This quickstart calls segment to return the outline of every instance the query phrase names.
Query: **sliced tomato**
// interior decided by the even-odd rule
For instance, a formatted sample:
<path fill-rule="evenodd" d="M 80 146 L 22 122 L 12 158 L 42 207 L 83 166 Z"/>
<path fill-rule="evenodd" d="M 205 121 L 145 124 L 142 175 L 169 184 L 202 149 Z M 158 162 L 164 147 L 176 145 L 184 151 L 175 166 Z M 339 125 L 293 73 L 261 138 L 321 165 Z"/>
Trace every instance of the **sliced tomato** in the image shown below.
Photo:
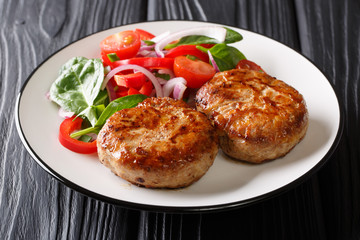
<path fill-rule="evenodd" d="M 140 47 L 141 43 L 140 37 L 138 33 L 137 33 L 133 31 L 129 30 L 127 31 L 123 31 L 109 36 L 103 40 L 100 44 L 101 52 L 104 63 L 105 62 L 111 61 L 109 59 L 105 59 L 103 58 L 107 58 L 107 54 L 114 53 L 118 56 L 119 59 L 126 59 L 134 57 L 137 53 Z"/>
<path fill-rule="evenodd" d="M 129 89 L 125 87 L 119 87 L 115 93 L 116 97 L 118 98 L 123 97 L 128 95 L 128 93 Z"/>
<path fill-rule="evenodd" d="M 183 77 L 187 82 L 187 86 L 191 88 L 199 88 L 206 82 L 212 78 L 216 72 L 212 65 L 208 63 L 198 60 L 192 60 L 184 56 L 179 56 L 175 58 L 174 63 L 174 72 L 175 76 L 179 77 Z"/>
<path fill-rule="evenodd" d="M 147 78 L 143 73 L 139 72 L 135 72 L 137 73 L 114 75 L 114 79 L 116 82 L 118 86 L 123 86 L 129 88 L 134 88 L 138 90 L 143 86 L 146 81 Z"/>
<path fill-rule="evenodd" d="M 184 56 L 189 55 L 194 56 L 201 60 L 205 62 L 209 62 L 209 58 L 208 54 L 203 52 L 196 48 L 196 45 L 180 45 L 168 51 L 165 55 L 165 57 L 170 58 L 174 58 L 178 56 Z"/>
<path fill-rule="evenodd" d="M 150 96 L 150 93 L 151 95 L 153 89 L 153 85 L 151 81 L 146 81 L 139 91 L 140 93 L 145 95 Z"/>
<path fill-rule="evenodd" d="M 236 67 L 238 69 L 247 69 L 261 72 L 265 72 L 260 66 L 253 62 L 246 59 L 244 59 L 239 61 Z"/>
<path fill-rule="evenodd" d="M 128 96 L 129 95 L 141 94 L 137 89 L 133 88 L 129 88 L 128 92 Z"/>
<path fill-rule="evenodd" d="M 139 34 L 141 40 L 150 40 L 154 38 L 156 36 L 142 29 L 135 29 L 135 32 Z"/>
<path fill-rule="evenodd" d="M 58 139 L 63 146 L 72 151 L 79 153 L 88 154 L 97 152 L 97 149 L 96 140 L 92 142 L 83 142 L 79 140 L 71 138 L 70 135 L 73 132 L 80 129 L 83 119 L 79 117 L 73 117 L 71 118 L 65 119 L 61 124 L 60 126 Z"/>
<path fill-rule="evenodd" d="M 112 63 L 107 56 L 108 55 L 102 52 L 101 53 L 101 58 L 104 65 L 105 66 L 111 66 Z"/>
<path fill-rule="evenodd" d="M 158 69 L 162 69 L 166 68 L 167 69 L 171 69 L 173 68 L 174 60 L 173 58 L 166 58 L 148 57 L 141 57 L 137 58 L 131 58 L 129 59 L 116 61 L 112 63 L 112 64 L 114 68 L 122 65 L 131 64 L 137 65 L 141 66 L 145 68 Z"/>

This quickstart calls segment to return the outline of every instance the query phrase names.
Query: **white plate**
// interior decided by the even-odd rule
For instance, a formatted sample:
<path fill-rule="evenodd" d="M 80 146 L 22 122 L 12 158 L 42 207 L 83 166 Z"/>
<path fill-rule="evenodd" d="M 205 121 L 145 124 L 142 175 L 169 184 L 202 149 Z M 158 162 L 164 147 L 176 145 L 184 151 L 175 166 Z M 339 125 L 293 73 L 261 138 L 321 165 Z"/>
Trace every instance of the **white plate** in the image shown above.
<path fill-rule="evenodd" d="M 61 119 L 58 115 L 58 107 L 53 103 L 47 100 L 45 96 L 56 77 L 60 66 L 73 56 L 82 56 L 90 58 L 98 58 L 100 53 L 99 46 L 100 41 L 109 35 L 120 31 L 138 28 L 144 29 L 155 34 L 160 34 L 166 31 L 198 26 L 214 25 L 209 23 L 186 21 L 161 21 L 127 25 L 96 33 L 70 44 L 51 56 L 44 62 L 30 75 L 18 96 L 16 107 L 16 121 L 19 134 L 26 148 L 39 165 L 66 185 L 86 195 L 105 201 L 129 207 L 159 211 L 176 211 L 180 212 L 217 210 L 240 206 L 269 197 L 293 186 L 318 169 L 333 152 L 341 136 L 342 124 L 342 115 L 336 95 L 328 80 L 317 67 L 304 57 L 288 47 L 271 39 L 249 31 L 233 28 L 242 34 L 245 39 L 233 45 L 244 53 L 247 58 L 254 61 L 260 65 L 270 74 L 290 84 L 302 93 L 307 103 L 310 121 L 306 137 L 285 157 L 260 165 L 254 165 L 237 162 L 230 159 L 220 152 L 213 165 L 203 178 L 188 188 L 177 190 L 153 190 L 138 187 L 130 184 L 113 174 L 99 162 L 96 155 L 83 155 L 74 153 L 62 147 L 58 140 L 58 130 Z"/>

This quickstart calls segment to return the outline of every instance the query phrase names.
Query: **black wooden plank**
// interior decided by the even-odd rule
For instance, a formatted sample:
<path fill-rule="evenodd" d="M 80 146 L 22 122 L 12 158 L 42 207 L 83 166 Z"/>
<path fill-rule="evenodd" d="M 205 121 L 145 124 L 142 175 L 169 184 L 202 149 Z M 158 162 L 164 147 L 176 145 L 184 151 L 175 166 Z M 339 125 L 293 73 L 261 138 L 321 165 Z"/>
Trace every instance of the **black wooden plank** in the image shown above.
<path fill-rule="evenodd" d="M 359 207 L 360 199 L 360 190 L 359 142 L 359 86 L 360 74 L 359 70 L 360 40 L 359 28 L 360 14 L 360 1 L 333 1 L 329 2 L 321 1 L 296 1 L 297 12 L 299 27 L 303 32 L 300 36 L 302 52 L 316 63 L 325 73 L 334 87 L 344 107 L 345 121 L 344 136 L 337 152 L 330 161 L 319 173 L 319 185 L 327 236 L 336 239 L 358 239 L 360 235 L 360 211 Z"/>
<path fill-rule="evenodd" d="M 129 215 L 130 211 L 91 199 L 69 189 L 51 177 L 33 161 L 22 145 L 15 129 L 13 108 L 16 96 L 27 77 L 38 64 L 50 55 L 62 47 L 84 36 L 100 30 L 115 26 L 144 20 L 146 15 L 142 13 L 146 10 L 139 1 L 121 1 L 112 3 L 81 1 L 68 1 L 65 6 L 67 18 L 63 19 L 64 9 L 59 7 L 58 3 L 49 2 L 43 6 L 42 2 L 32 1 L 0 1 L 1 17 L 0 36 L 1 72 L 0 89 L 1 93 L 0 108 L 0 125 L 1 129 L 0 140 L 1 149 L 0 154 L 0 214 L 3 218 L 0 225 L 0 235 L 2 239 L 78 239 L 86 237 L 90 239 L 102 239 L 121 236 L 130 237 L 137 236 L 138 230 L 138 225 L 128 227 L 128 222 L 138 222 L 137 212 Z M 52 23 L 52 16 L 57 20 Z M 104 14 L 105 11 L 112 14 Z"/>

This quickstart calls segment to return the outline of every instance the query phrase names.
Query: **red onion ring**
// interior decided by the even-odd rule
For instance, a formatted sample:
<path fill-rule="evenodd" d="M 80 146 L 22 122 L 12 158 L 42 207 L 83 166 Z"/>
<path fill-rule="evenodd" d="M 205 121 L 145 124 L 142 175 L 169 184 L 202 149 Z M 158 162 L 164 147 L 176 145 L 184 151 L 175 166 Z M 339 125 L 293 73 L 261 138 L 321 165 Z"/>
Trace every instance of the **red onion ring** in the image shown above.
<path fill-rule="evenodd" d="M 162 34 L 156 36 L 149 41 L 151 41 L 155 43 L 159 42 L 160 41 L 169 35 L 170 35 L 170 31 L 165 31 L 167 32 L 163 32 Z"/>
<path fill-rule="evenodd" d="M 109 81 L 107 85 L 106 84 L 106 88 L 110 101 L 111 101 L 115 100 L 117 97 L 117 96 L 114 89 L 115 87 L 116 86 L 112 86 L 114 85 Z"/>
<path fill-rule="evenodd" d="M 181 98 L 182 98 L 183 92 L 184 91 L 185 91 L 187 83 L 185 79 L 181 77 L 175 77 L 177 78 L 170 79 L 163 87 L 164 96 L 166 97 L 170 96 L 173 91 L 173 95 L 175 94 L 174 90 L 177 85 L 182 85 L 184 86 L 180 86 L 176 94 L 178 96 L 174 96 L 174 98 L 179 99 L 181 99 L 177 97 L 179 97 L 181 94 Z M 185 87 L 185 89 L 182 91 L 184 87 Z M 182 95 L 181 92 L 181 90 L 182 92 Z"/>
<path fill-rule="evenodd" d="M 185 91 L 188 88 L 182 83 L 181 82 L 177 83 L 174 87 L 173 96 L 175 99 L 182 99 Z"/>
<path fill-rule="evenodd" d="M 106 86 L 109 81 L 116 73 L 126 70 L 133 69 L 131 70 L 136 70 L 142 72 L 145 76 L 149 78 L 149 79 L 153 84 L 155 88 L 157 97 L 163 97 L 163 90 L 160 84 L 157 79 L 151 72 L 144 68 L 140 66 L 131 64 L 126 64 L 128 65 L 123 65 L 115 68 L 108 73 L 103 81 L 101 89 L 103 90 Z"/>
<path fill-rule="evenodd" d="M 209 26 L 207 27 L 199 27 L 182 30 L 171 34 L 163 38 L 158 42 L 156 44 L 154 49 L 155 49 L 156 54 L 160 57 L 164 57 L 164 53 L 162 51 L 165 46 L 171 42 L 179 39 L 186 36 L 193 35 L 203 35 L 216 39 L 219 43 L 224 42 L 226 35 L 226 29 L 222 27 L 218 26 Z"/>
<path fill-rule="evenodd" d="M 216 72 L 220 72 L 219 68 L 216 63 L 210 51 L 210 50 L 207 51 L 209 58 L 209 59 Z"/>
<path fill-rule="evenodd" d="M 58 111 L 58 115 L 63 118 L 66 119 L 67 119 L 73 116 L 74 114 L 74 112 L 71 112 L 67 111 L 61 107 L 60 107 Z"/>

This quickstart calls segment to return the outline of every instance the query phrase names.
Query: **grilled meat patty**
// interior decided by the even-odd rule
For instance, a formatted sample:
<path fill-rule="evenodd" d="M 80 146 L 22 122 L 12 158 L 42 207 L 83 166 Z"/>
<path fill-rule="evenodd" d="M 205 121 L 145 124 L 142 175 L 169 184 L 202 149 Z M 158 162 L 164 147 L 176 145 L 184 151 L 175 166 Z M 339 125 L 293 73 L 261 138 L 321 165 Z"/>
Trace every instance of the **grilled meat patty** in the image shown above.
<path fill-rule="evenodd" d="M 226 154 L 236 159 L 256 163 L 260 163 L 266 160 L 270 160 L 278 158 L 287 154 L 304 136 L 307 130 L 308 124 L 308 113 L 305 102 L 301 94 L 297 90 L 283 82 L 272 77 L 265 73 L 246 69 L 236 69 L 218 73 L 209 81 L 199 89 L 195 98 L 197 110 L 206 114 L 216 128 L 219 135 L 220 146 Z"/>
<path fill-rule="evenodd" d="M 99 133 L 97 139 L 98 153 L 100 161 L 117 175 L 131 183 L 149 188 L 173 188 L 186 187 L 201 178 L 208 170 L 213 163 L 218 151 L 218 139 L 215 130 L 205 115 L 189 107 L 185 102 L 168 98 L 148 98 L 134 108 L 121 110 L 110 117 Z"/>

